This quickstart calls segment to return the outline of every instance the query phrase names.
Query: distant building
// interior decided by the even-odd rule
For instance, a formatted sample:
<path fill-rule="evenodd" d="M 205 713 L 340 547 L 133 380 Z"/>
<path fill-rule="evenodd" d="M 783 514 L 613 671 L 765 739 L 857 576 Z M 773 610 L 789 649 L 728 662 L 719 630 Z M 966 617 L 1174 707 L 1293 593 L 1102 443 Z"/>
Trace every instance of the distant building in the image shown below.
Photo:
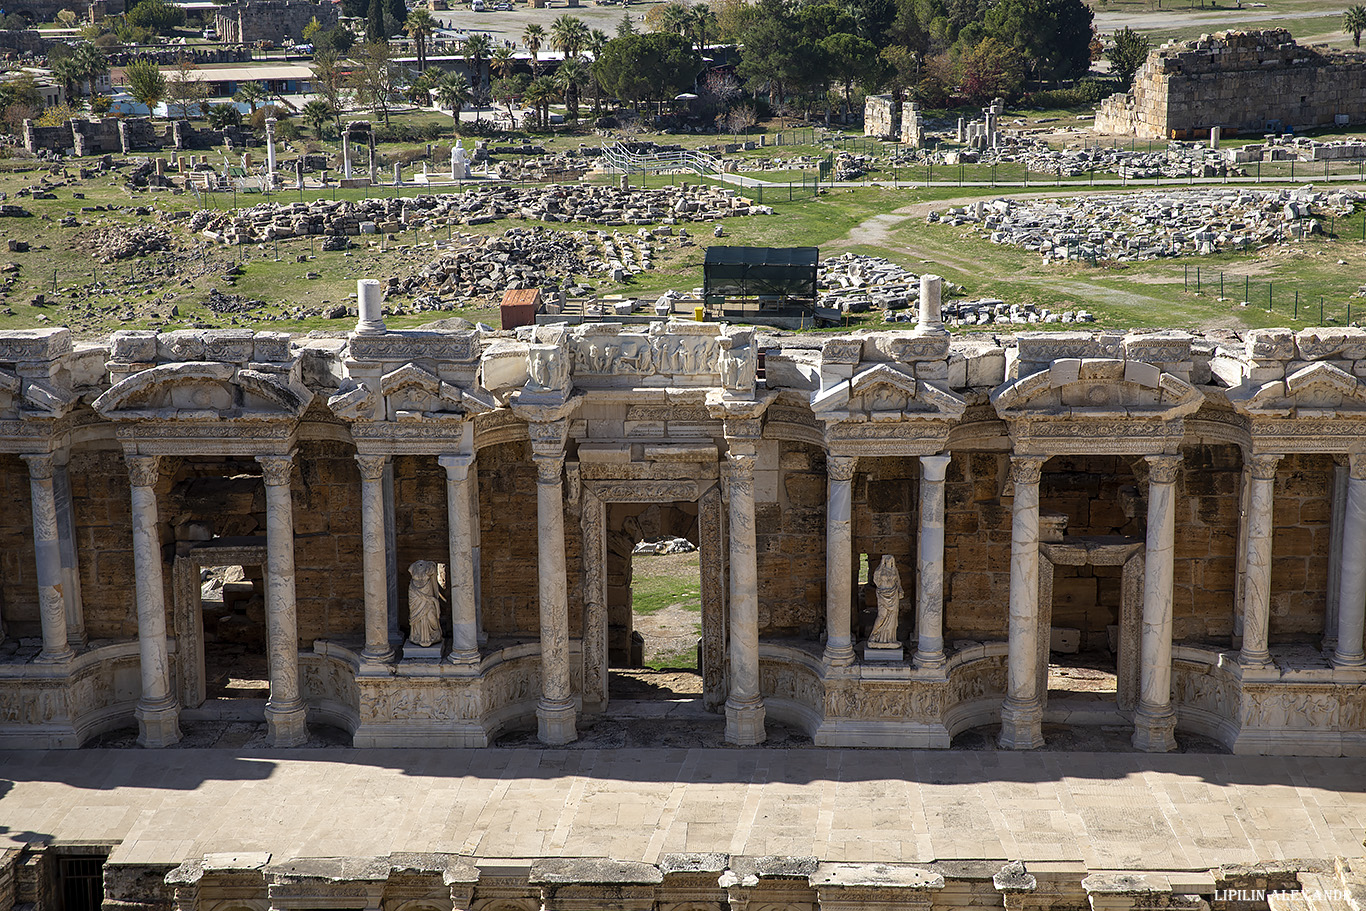
<path fill-rule="evenodd" d="M 250 44 L 260 41 L 282 43 L 286 38 L 302 42 L 304 29 L 315 17 L 324 28 L 331 28 L 337 23 L 337 7 L 331 3 L 315 3 L 308 0 L 245 0 L 219 8 L 215 17 L 215 29 L 222 42 Z"/>

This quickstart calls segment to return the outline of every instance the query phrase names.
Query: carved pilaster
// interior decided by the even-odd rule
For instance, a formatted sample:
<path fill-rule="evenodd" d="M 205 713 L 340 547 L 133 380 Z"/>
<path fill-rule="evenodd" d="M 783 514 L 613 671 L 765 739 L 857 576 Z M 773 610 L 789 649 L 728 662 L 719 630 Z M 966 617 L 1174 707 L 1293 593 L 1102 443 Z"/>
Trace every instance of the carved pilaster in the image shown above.
<path fill-rule="evenodd" d="M 1243 643 L 1239 663 L 1252 667 L 1264 667 L 1271 663 L 1268 645 L 1272 559 L 1272 543 L 1275 470 L 1282 456 L 1275 454 L 1255 454 L 1246 461 L 1251 475 L 1247 488 L 1248 500 L 1244 510 L 1245 532 L 1245 563 L 1243 593 Z"/>
<path fill-rule="evenodd" d="M 394 650 L 389 640 L 388 611 L 387 543 L 384 520 L 384 478 L 388 457 L 383 455 L 356 455 L 361 478 L 361 507 L 365 640 L 360 675 L 365 676 L 389 673 L 385 665 L 394 658 Z"/>

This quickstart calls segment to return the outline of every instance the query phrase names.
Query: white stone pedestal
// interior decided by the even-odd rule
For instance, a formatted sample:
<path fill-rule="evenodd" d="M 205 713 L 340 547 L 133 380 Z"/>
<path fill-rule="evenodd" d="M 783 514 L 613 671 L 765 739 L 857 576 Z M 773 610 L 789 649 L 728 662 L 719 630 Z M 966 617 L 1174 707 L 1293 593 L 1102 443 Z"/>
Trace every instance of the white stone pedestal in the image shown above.
<path fill-rule="evenodd" d="M 904 648 L 899 645 L 895 647 L 874 646 L 865 642 L 863 646 L 863 659 L 868 662 L 900 662 L 904 660 Z"/>
<path fill-rule="evenodd" d="M 576 720 L 576 707 L 572 701 L 554 702 L 542 698 L 538 704 L 536 713 L 538 724 L 538 739 L 543 743 L 551 745 L 561 745 L 570 743 L 577 739 Z"/>
<path fill-rule="evenodd" d="M 741 746 L 755 746 L 764 743 L 766 739 L 765 719 L 766 711 L 762 699 L 756 699 L 751 702 L 741 703 L 728 699 L 725 705 L 726 725 L 726 742 Z"/>
<path fill-rule="evenodd" d="M 442 657 L 444 640 L 440 640 L 430 646 L 419 646 L 410 639 L 405 641 L 402 650 L 402 660 L 406 663 L 412 662 L 431 663 L 441 662 Z"/>

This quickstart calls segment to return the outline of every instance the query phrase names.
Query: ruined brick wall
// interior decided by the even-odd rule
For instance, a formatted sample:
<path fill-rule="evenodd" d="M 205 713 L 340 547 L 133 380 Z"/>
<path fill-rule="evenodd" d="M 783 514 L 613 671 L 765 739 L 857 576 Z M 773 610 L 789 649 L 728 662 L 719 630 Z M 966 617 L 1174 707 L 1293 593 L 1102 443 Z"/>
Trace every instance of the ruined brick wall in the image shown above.
<path fill-rule="evenodd" d="M 41 637 L 35 562 L 35 551 L 31 515 L 31 500 L 27 465 L 16 455 L 0 455 L 0 496 L 4 497 L 6 509 L 0 512 L 0 605 L 6 637 Z"/>
<path fill-rule="evenodd" d="M 1008 458 L 1003 454 L 983 452 L 954 452 L 946 474 L 945 547 L 945 639 L 950 642 L 955 638 L 1005 640 L 1008 620 L 1011 517 L 1009 501 L 1001 501 L 1002 485 L 1007 474 Z"/>
<path fill-rule="evenodd" d="M 73 147 L 73 138 L 70 125 L 66 124 L 50 127 L 38 127 L 32 119 L 25 119 L 24 124 L 24 144 L 27 151 L 32 152 L 47 151 L 64 152 Z"/>
<path fill-rule="evenodd" d="M 105 118 L 99 121 L 79 120 L 71 120 L 72 144 L 76 155 L 81 156 L 118 152 L 122 151 L 119 129 L 119 120 L 115 118 Z"/>
<path fill-rule="evenodd" d="M 1094 131 L 1150 139 L 1191 138 L 1214 126 L 1257 134 L 1289 128 L 1297 130 L 1333 124 L 1335 116 L 1346 116 L 1351 124 L 1366 121 L 1366 54 L 1346 53 L 1298 45 L 1285 29 L 1223 32 L 1186 42 L 1171 42 L 1151 52 L 1128 94 L 1112 95 L 1097 108 Z"/>
<path fill-rule="evenodd" d="M 898 105 L 891 94 L 867 96 L 865 101 L 864 124 L 864 136 L 886 139 L 897 139 L 899 130 Z"/>
<path fill-rule="evenodd" d="M 1233 631 L 1242 463 L 1240 447 L 1229 444 L 1184 446 L 1182 468 L 1177 479 L 1173 606 L 1174 640 L 1195 643 L 1227 645 Z"/>
<path fill-rule="evenodd" d="M 481 587 L 483 624 L 489 636 L 533 635 L 539 630 L 537 548 L 540 537 L 537 516 L 537 471 L 531 459 L 529 443 L 513 442 L 480 449 L 478 457 L 481 534 Z M 567 563 L 572 581 L 578 587 L 579 563 Z M 566 538 L 571 533 L 570 522 L 566 521 Z M 571 624 L 571 631 L 582 627 Z"/>
<path fill-rule="evenodd" d="M 1331 498 L 1333 483 L 1333 459 L 1328 455 L 1295 455 L 1284 458 L 1277 467 L 1273 519 L 1270 633 L 1274 640 L 1290 638 L 1316 641 L 1322 635 L 1327 597 L 1328 559 L 1331 528 Z"/>
<path fill-rule="evenodd" d="M 781 441 L 762 446 L 756 477 L 756 531 L 760 635 L 815 637 L 824 626 L 826 483 L 824 452 L 804 443 Z M 776 456 L 776 467 L 770 460 Z"/>
<path fill-rule="evenodd" d="M 137 635 L 134 561 L 133 557 L 130 480 L 123 454 L 120 450 L 77 450 L 72 453 L 68 466 L 71 488 L 85 625 L 89 639 L 132 639 Z"/>
<path fill-rule="evenodd" d="M 360 501 L 360 476 L 353 449 L 341 444 L 316 441 L 299 443 L 292 489 L 295 538 L 296 595 L 300 643 L 307 648 L 317 638 L 364 637 L 364 603 Z"/>
<path fill-rule="evenodd" d="M 282 42 L 286 37 L 298 41 L 303 39 L 303 30 L 315 16 L 325 29 L 336 24 L 337 15 L 335 6 L 329 3 L 314 3 L 309 0 L 248 0 L 220 8 L 215 14 L 215 26 L 223 42 L 249 44 L 260 41 Z"/>

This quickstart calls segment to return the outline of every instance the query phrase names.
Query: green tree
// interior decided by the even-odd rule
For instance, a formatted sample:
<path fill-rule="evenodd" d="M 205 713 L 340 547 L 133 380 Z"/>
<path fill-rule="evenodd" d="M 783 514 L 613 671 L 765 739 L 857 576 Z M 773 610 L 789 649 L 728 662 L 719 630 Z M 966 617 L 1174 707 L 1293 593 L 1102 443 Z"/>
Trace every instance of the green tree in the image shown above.
<path fill-rule="evenodd" d="M 986 12 L 983 24 L 985 34 L 1014 47 L 1022 53 L 1034 77 L 1041 79 L 1067 79 L 1083 74 L 1089 69 L 1093 14 L 1082 0 L 1000 0 Z"/>
<path fill-rule="evenodd" d="M 1366 6 L 1354 5 L 1344 11 L 1342 24 L 1343 32 L 1352 36 L 1354 47 L 1360 48 L 1362 32 L 1366 30 Z"/>
<path fill-rule="evenodd" d="M 616 97 L 637 104 L 643 100 L 661 100 L 672 97 L 691 85 L 701 69 L 701 62 L 690 43 L 681 36 L 663 33 L 648 33 L 617 38 L 607 42 L 594 68 L 603 88 Z"/>
<path fill-rule="evenodd" d="M 495 80 L 491 87 L 491 96 L 498 103 L 505 105 L 508 119 L 515 122 L 512 106 L 526 93 L 530 80 L 525 74 L 517 74 Z"/>
<path fill-rule="evenodd" d="M 209 88 L 193 59 L 183 54 L 178 58 L 171 76 L 166 82 L 166 96 L 168 103 L 168 114 L 174 109 L 179 119 L 187 119 L 199 110 L 209 95 Z"/>
<path fill-rule="evenodd" d="M 303 28 L 301 34 L 302 39 L 307 43 L 313 42 L 320 32 L 324 31 L 323 26 L 316 16 L 313 16 L 310 21 Z"/>
<path fill-rule="evenodd" d="M 587 50 L 593 61 L 599 59 L 609 39 L 605 32 L 597 29 L 590 30 L 587 46 Z M 594 115 L 601 114 L 602 87 L 595 70 L 590 64 L 589 75 L 594 95 Z"/>
<path fill-rule="evenodd" d="M 1018 50 L 989 36 L 980 42 L 960 58 L 960 94 L 973 105 L 985 106 L 998 97 L 1011 100 L 1019 97 L 1023 88 L 1024 62 Z"/>
<path fill-rule="evenodd" d="M 526 26 L 522 36 L 522 42 L 531 55 L 531 63 L 533 78 L 539 75 L 539 52 L 545 43 L 546 37 L 544 28 L 540 24 L 533 23 Z"/>
<path fill-rule="evenodd" d="M 334 120 L 336 113 L 335 109 L 325 100 L 321 98 L 313 98 L 304 104 L 300 111 L 302 118 L 313 127 L 317 136 L 321 139 L 324 125 Z"/>
<path fill-rule="evenodd" d="M 852 101 L 852 87 L 854 82 L 862 78 L 876 61 L 877 49 L 872 43 L 851 33 L 843 32 L 830 35 L 819 43 L 824 51 L 832 72 L 840 79 L 843 87 L 843 98 L 845 109 L 845 121 L 847 122 Z"/>
<path fill-rule="evenodd" d="M 524 95 L 524 100 L 534 108 L 538 126 L 542 129 L 549 129 L 549 106 L 558 97 L 552 81 L 549 77 L 542 76 L 534 79 L 530 82 Z"/>
<path fill-rule="evenodd" d="M 489 66 L 491 75 L 496 73 L 499 78 L 505 78 L 511 75 L 516 65 L 515 50 L 511 47 L 505 44 L 495 48 L 491 56 Z"/>
<path fill-rule="evenodd" d="M 147 29 L 156 34 L 166 35 L 176 28 L 183 25 L 185 21 L 185 13 L 183 9 L 164 0 L 142 0 L 126 14 L 126 21 L 129 26 Z"/>
<path fill-rule="evenodd" d="M 403 30 L 409 13 L 406 0 L 387 0 L 385 11 L 385 28 L 387 36 L 392 36 Z"/>
<path fill-rule="evenodd" d="M 486 35 L 476 33 L 468 36 L 462 44 L 462 51 L 471 69 L 473 77 L 471 81 L 475 89 L 484 84 L 483 64 L 490 56 L 492 49 L 492 42 Z"/>
<path fill-rule="evenodd" d="M 325 49 L 315 52 L 311 65 L 312 78 L 311 82 L 313 90 L 328 106 L 333 112 L 334 121 L 340 131 L 340 117 L 343 110 L 343 91 L 346 81 L 340 58 L 335 50 Z"/>
<path fill-rule="evenodd" d="M 240 84 L 233 96 L 234 100 L 248 105 L 249 109 L 248 116 L 254 115 L 258 106 L 268 100 L 271 94 L 261 82 L 247 82 Z"/>
<path fill-rule="evenodd" d="M 616 37 L 620 38 L 636 34 L 638 33 L 633 20 L 629 11 L 625 11 L 616 28 Z"/>
<path fill-rule="evenodd" d="M 243 119 L 240 111 L 235 105 L 223 103 L 209 106 L 206 118 L 210 127 L 216 130 L 222 130 L 232 127 L 241 125 Z"/>
<path fill-rule="evenodd" d="M 436 27 L 436 21 L 429 11 L 423 7 L 418 7 L 409 12 L 403 26 L 405 31 L 414 41 L 419 70 L 426 70 L 427 66 L 426 41 L 433 33 Z"/>
<path fill-rule="evenodd" d="M 590 68 L 581 58 L 573 57 L 563 61 L 553 76 L 555 86 L 565 99 L 568 119 L 574 121 L 578 120 L 580 91 L 590 78 Z"/>
<path fill-rule="evenodd" d="M 366 36 L 368 42 L 383 42 L 387 43 L 388 37 L 384 21 L 384 0 L 370 0 L 367 17 Z"/>
<path fill-rule="evenodd" d="M 1111 66 L 1111 71 L 1120 82 L 1122 88 L 1127 90 L 1132 84 L 1136 73 L 1146 60 L 1150 49 L 1150 39 L 1146 36 L 1126 27 L 1114 33 L 1112 45 L 1105 52 Z M 1361 8 L 1365 15 L 1366 8 Z"/>
<path fill-rule="evenodd" d="M 393 61 L 392 49 L 385 41 L 366 41 L 355 59 L 356 65 L 351 75 L 351 84 L 360 105 L 374 111 L 385 125 L 389 124 L 390 108 L 393 97 L 399 88 L 400 80 L 399 68 Z"/>
<path fill-rule="evenodd" d="M 155 62 L 145 59 L 137 59 L 129 63 L 124 69 L 124 78 L 128 86 L 128 91 L 134 100 L 148 108 L 150 116 L 154 116 L 154 109 L 165 98 L 167 88 L 166 79 Z"/>
<path fill-rule="evenodd" d="M 447 74 L 436 87 L 436 95 L 439 104 L 451 110 L 456 132 L 459 133 L 459 120 L 461 111 L 471 98 L 472 94 L 469 82 L 463 74 Z"/>
<path fill-rule="evenodd" d="M 584 22 L 577 17 L 563 13 L 552 22 L 550 33 L 550 45 L 562 52 L 565 61 L 578 56 L 590 39 L 590 31 Z"/>

